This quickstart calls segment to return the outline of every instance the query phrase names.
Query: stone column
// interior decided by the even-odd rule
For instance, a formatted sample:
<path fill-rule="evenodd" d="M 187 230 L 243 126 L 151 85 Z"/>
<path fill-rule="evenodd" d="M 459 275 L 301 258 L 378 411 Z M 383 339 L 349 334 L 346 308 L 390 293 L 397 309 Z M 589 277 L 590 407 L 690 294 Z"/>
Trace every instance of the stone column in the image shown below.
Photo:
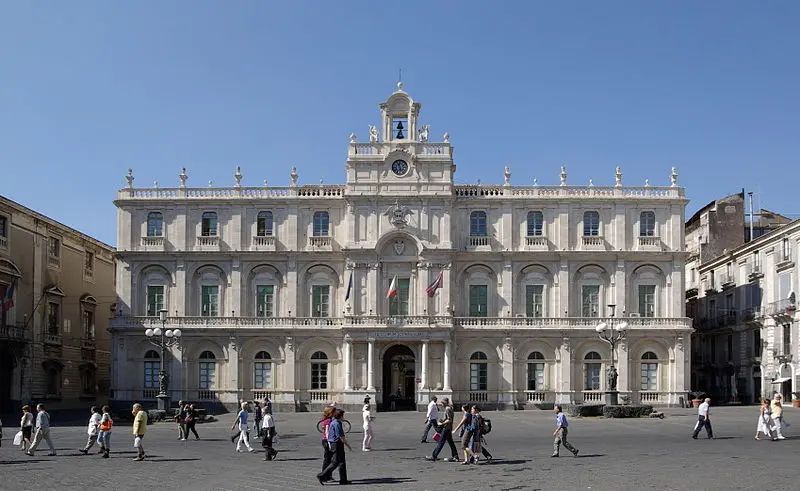
<path fill-rule="evenodd" d="M 557 361 L 558 365 L 557 368 L 556 403 L 563 404 L 570 404 L 574 399 L 571 374 L 572 374 L 571 352 L 570 339 L 565 337 L 562 341 L 562 345 L 557 352 L 558 357 Z"/>
<path fill-rule="evenodd" d="M 224 394 L 221 400 L 230 404 L 234 403 L 238 404 L 243 395 L 242 390 L 239 384 L 239 347 L 237 343 L 237 339 L 234 334 L 230 334 L 228 348 L 228 392 Z"/>
<path fill-rule="evenodd" d="M 369 265 L 367 281 L 367 290 L 368 300 L 366 305 L 367 309 L 362 313 L 367 316 L 370 312 L 374 315 L 378 315 L 377 304 L 380 294 L 378 291 L 378 263 L 374 263 Z"/>
<path fill-rule="evenodd" d="M 443 390 L 451 390 L 450 377 L 450 368 L 451 346 L 451 340 L 446 340 L 444 344 L 443 367 Z"/>
<path fill-rule="evenodd" d="M 429 339 L 422 339 L 421 360 L 421 367 L 420 388 L 423 389 L 427 388 L 427 381 L 428 359 L 428 355 Z"/>
<path fill-rule="evenodd" d="M 374 380 L 374 358 L 375 342 L 375 338 L 368 338 L 367 368 L 367 390 L 371 391 L 375 391 Z"/>
<path fill-rule="evenodd" d="M 344 339 L 343 345 L 344 369 L 344 390 L 348 391 L 352 389 L 352 382 L 351 384 L 352 376 L 352 340 L 347 334 Z"/>
<path fill-rule="evenodd" d="M 617 351 L 615 355 L 617 359 L 618 381 L 618 385 L 617 389 L 619 393 L 632 395 L 632 388 L 636 385 L 632 381 L 632 374 L 630 370 L 630 364 L 627 339 L 622 339 L 617 346 Z"/>
<path fill-rule="evenodd" d="M 174 284 L 170 285 L 169 292 L 173 293 L 172 298 L 167 298 L 167 307 L 170 311 L 168 315 L 184 316 L 189 315 L 190 309 L 188 298 L 191 295 L 192 289 L 191 285 L 187 284 L 186 269 L 185 263 L 182 259 L 176 260 L 176 267 L 175 271 Z M 199 313 L 199 306 L 196 313 Z M 143 305 L 145 303 L 139 302 Z"/>
<path fill-rule="evenodd" d="M 225 296 L 228 297 L 224 299 L 229 311 L 233 311 L 236 315 L 240 317 L 247 314 L 243 310 L 246 305 L 245 299 L 242 295 L 242 275 L 240 262 L 238 258 L 232 260 L 230 277 L 230 281 L 229 281 L 231 294 Z M 223 316 L 227 316 L 227 312 L 223 311 Z"/>
<path fill-rule="evenodd" d="M 514 382 L 513 347 L 511 338 L 505 338 L 502 348 L 501 373 L 502 379 L 498 385 L 504 392 L 501 396 L 498 402 L 507 406 L 515 404 L 516 400 L 516 392 Z"/>
<path fill-rule="evenodd" d="M 284 365 L 284 394 L 281 402 L 285 404 L 291 404 L 292 408 L 294 407 L 295 395 L 298 389 L 295 379 L 296 375 L 296 355 L 294 341 L 292 337 L 287 336 L 285 340 L 284 351 L 284 356 L 285 360 Z"/>

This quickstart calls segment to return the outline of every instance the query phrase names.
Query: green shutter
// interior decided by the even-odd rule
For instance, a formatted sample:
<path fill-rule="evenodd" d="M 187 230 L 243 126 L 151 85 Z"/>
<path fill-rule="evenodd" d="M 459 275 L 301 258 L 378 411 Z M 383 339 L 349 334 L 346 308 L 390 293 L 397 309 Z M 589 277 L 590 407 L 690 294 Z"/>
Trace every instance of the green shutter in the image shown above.
<path fill-rule="evenodd" d="M 526 285 L 526 317 L 543 317 L 544 310 L 543 299 L 543 285 Z"/>
<path fill-rule="evenodd" d="M 469 303 L 470 313 L 470 317 L 487 317 L 487 313 L 488 307 L 487 303 L 488 293 L 488 285 L 470 285 L 469 290 L 470 299 Z"/>
<path fill-rule="evenodd" d="M 397 295 L 389 298 L 389 316 L 405 316 L 409 315 L 409 307 L 410 279 L 406 278 L 398 278 L 396 284 L 398 291 Z"/>
<path fill-rule="evenodd" d="M 259 285 L 257 288 L 257 306 L 256 313 L 257 317 L 270 317 L 274 316 L 274 285 Z"/>

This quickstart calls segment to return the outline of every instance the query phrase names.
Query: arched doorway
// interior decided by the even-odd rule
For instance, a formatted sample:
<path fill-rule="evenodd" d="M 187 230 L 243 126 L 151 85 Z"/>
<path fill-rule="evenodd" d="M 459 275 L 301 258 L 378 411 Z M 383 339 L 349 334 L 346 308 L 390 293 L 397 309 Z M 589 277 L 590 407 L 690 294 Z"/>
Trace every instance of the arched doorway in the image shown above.
<path fill-rule="evenodd" d="M 0 413 L 5 414 L 10 413 L 18 409 L 17 404 L 18 401 L 12 401 L 12 396 L 13 376 L 16 366 L 16 357 L 12 350 L 7 347 L 0 346 Z"/>
<path fill-rule="evenodd" d="M 414 353 L 407 346 L 398 344 L 390 347 L 383 356 L 382 404 L 382 410 L 416 410 L 415 393 L 416 381 Z"/>

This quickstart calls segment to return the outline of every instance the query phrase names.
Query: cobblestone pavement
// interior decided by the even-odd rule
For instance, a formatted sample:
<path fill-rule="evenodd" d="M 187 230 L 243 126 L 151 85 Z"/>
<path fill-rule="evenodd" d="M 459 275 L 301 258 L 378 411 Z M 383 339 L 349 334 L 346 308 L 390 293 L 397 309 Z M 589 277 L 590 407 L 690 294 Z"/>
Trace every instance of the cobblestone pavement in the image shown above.
<path fill-rule="evenodd" d="M 715 440 L 689 438 L 696 414 L 694 410 L 668 410 L 666 420 L 609 420 L 588 418 L 571 420 L 569 438 L 581 450 L 577 460 L 562 450 L 562 458 L 551 459 L 553 413 L 535 410 L 484 414 L 493 421 L 493 431 L 487 438 L 495 463 L 466 466 L 442 462 L 429 463 L 422 458 L 432 450 L 432 444 L 419 444 L 424 416 L 420 413 L 378 413 L 372 453 L 360 452 L 360 414 L 352 414 L 353 432 L 349 435 L 354 451 L 348 454 L 348 472 L 353 484 L 347 488 L 420 490 L 457 489 L 555 490 L 684 489 L 700 490 L 745 489 L 798 490 L 796 483 L 800 451 L 800 436 L 780 442 L 753 441 L 758 408 L 754 407 L 711 408 Z M 46 445 L 30 458 L 12 446 L 13 428 L 6 427 L 0 458 L 0 489 L 82 489 L 151 489 L 268 490 L 321 488 L 315 477 L 321 466 L 317 414 L 276 414 L 280 441 L 278 461 L 264 462 L 259 441 L 254 442 L 255 454 L 236 453 L 229 436 L 231 415 L 224 415 L 222 421 L 199 425 L 200 441 L 177 441 L 174 424 L 156 424 L 149 427 L 145 444 L 148 458 L 143 462 L 135 462 L 129 426 L 114 426 L 112 459 L 101 459 L 96 455 L 82 456 L 77 450 L 86 441 L 83 427 L 57 427 L 52 430 L 59 456 L 47 457 Z M 788 422 L 795 421 L 800 432 L 800 410 L 786 409 Z M 446 448 L 442 456 L 450 456 Z"/>

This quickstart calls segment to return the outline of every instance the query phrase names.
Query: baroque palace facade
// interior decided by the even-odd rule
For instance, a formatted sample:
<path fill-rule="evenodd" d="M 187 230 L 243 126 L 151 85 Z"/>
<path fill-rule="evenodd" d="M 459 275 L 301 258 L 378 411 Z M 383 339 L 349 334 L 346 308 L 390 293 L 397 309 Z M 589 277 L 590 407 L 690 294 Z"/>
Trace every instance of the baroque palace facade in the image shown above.
<path fill-rule="evenodd" d="M 292 168 L 289 187 L 244 187 L 238 167 L 231 188 L 190 188 L 183 169 L 179 188 L 136 188 L 129 170 L 128 187 L 118 191 L 118 313 L 112 321 L 114 401 L 156 401 L 160 352 L 143 335 L 146 328 L 162 327 L 158 311 L 168 311 L 164 327 L 182 329 L 181 343 L 167 351 L 171 398 L 229 405 L 270 395 L 276 410 L 304 410 L 333 400 L 353 408 L 369 394 L 380 409 L 424 406 L 433 394 L 495 407 L 519 408 L 539 403 L 599 402 L 606 387 L 606 370 L 614 361 L 619 373 L 618 391 L 635 401 L 676 405 L 688 390 L 691 322 L 684 317 L 684 194 L 673 168 L 669 186 L 624 187 L 619 168 L 614 186 L 570 186 L 563 167 L 559 186 L 512 186 L 510 169 L 506 167 L 504 185 L 459 185 L 452 182 L 456 168 L 448 133 L 441 143 L 428 142 L 429 127 L 419 123 L 420 107 L 400 86 L 380 107 L 381 126 L 370 126 L 369 143 L 350 137 L 344 185 L 298 185 L 298 172 Z M 629 323 L 626 337 L 613 353 L 594 328 L 613 311 Z M 386 297 L 392 284 L 397 295 Z"/>

